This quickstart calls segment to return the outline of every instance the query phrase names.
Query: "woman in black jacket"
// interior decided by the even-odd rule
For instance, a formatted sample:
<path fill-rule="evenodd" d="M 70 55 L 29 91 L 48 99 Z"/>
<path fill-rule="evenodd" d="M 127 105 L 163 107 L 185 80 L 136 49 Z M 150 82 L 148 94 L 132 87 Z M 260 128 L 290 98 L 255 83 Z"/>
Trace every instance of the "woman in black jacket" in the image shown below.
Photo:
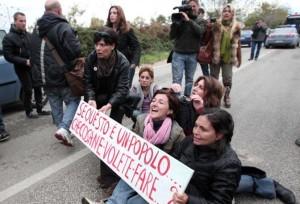
<path fill-rule="evenodd" d="M 87 103 L 105 113 L 111 109 L 110 117 L 120 123 L 122 122 L 123 113 L 120 107 L 124 101 L 129 92 L 128 83 L 128 77 L 129 63 L 124 55 L 115 49 L 117 44 L 117 33 L 110 28 L 105 27 L 94 34 L 95 50 L 90 53 L 87 59 L 85 70 L 85 76 L 86 90 L 85 96 Z M 101 175 L 98 180 L 103 188 L 106 188 L 120 179 L 103 163 L 101 163 Z"/>
<path fill-rule="evenodd" d="M 129 76 L 128 74 L 129 80 L 129 87 L 131 87 L 133 78 L 134 76 L 136 66 L 138 66 L 140 61 L 141 51 L 140 43 L 139 42 L 135 34 L 133 29 L 131 28 L 129 23 L 126 20 L 124 12 L 121 6 L 117 6 L 115 5 L 110 7 L 107 19 L 106 26 L 113 28 L 118 34 L 119 40 L 118 38 L 118 42 L 117 49 L 124 54 L 130 63 Z"/>
<path fill-rule="evenodd" d="M 192 204 L 207 204 L 212 203 L 232 204 L 233 196 L 238 186 L 241 174 L 241 163 L 235 151 L 232 149 L 230 144 L 234 128 L 234 123 L 231 115 L 227 112 L 218 108 L 213 108 L 205 110 L 204 114 L 199 116 L 196 121 L 193 130 L 193 137 L 186 137 L 176 149 L 173 156 L 195 171 L 190 181 L 185 193 L 175 193 L 173 197 L 173 202 L 177 204 L 183 204 L 187 203 Z"/>

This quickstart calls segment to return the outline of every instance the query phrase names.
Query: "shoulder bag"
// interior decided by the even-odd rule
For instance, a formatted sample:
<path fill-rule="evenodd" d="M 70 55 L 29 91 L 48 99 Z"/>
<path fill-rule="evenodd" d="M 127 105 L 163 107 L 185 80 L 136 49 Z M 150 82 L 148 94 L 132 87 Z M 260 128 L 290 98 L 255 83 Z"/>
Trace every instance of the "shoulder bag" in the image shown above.
<path fill-rule="evenodd" d="M 75 67 L 70 71 L 65 72 L 65 77 L 70 88 L 74 96 L 83 96 L 85 87 L 84 86 L 84 81 L 83 79 L 84 75 L 84 71 L 85 59 L 83 58 L 78 58 L 76 59 L 75 60 Z M 64 66 L 65 64 L 59 55 L 57 51 L 50 41 L 49 41 L 47 37 L 43 37 L 46 42 L 53 56 L 57 62 L 60 66 Z"/>

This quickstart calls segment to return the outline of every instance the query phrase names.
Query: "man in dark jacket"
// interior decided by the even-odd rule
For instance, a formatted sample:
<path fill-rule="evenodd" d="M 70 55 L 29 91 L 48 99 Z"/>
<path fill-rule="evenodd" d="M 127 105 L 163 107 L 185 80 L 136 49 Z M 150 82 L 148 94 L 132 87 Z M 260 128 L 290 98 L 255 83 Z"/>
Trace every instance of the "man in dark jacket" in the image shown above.
<path fill-rule="evenodd" d="M 54 122 L 58 129 L 55 134 L 55 136 L 58 140 L 62 140 L 62 144 L 69 146 L 73 146 L 70 136 L 69 126 L 70 126 L 80 100 L 80 97 L 73 95 L 65 77 L 65 72 L 72 70 L 74 66 L 75 59 L 80 56 L 80 43 L 73 30 L 66 19 L 62 15 L 62 9 L 58 0 L 47 0 L 45 4 L 45 14 L 37 21 L 37 25 L 34 31 L 32 39 L 33 40 L 32 44 L 38 44 L 37 49 L 32 49 L 32 55 L 34 59 L 34 64 L 39 65 L 35 67 L 34 76 L 44 84 L 45 84 L 45 91 L 48 97 L 52 112 Z M 49 47 L 53 46 L 62 62 L 63 63 L 58 62 L 57 57 L 55 57 L 52 51 Z M 65 112 L 63 109 L 63 102 L 66 106 Z"/>
<path fill-rule="evenodd" d="M 205 28 L 205 21 L 198 21 L 201 19 L 197 19 L 198 15 L 199 8 L 199 4 L 198 0 L 189 0 L 187 5 L 191 6 L 191 11 L 185 12 L 181 12 L 178 14 L 172 15 L 172 21 L 170 33 L 170 38 L 174 41 L 174 45 L 172 59 L 172 83 L 176 83 L 181 85 L 184 72 L 185 77 L 185 81 L 184 96 L 190 96 L 193 83 L 193 79 L 197 64 L 196 56 L 198 52 L 201 37 L 204 32 Z"/>
<path fill-rule="evenodd" d="M 4 56 L 6 60 L 14 64 L 15 71 L 22 85 L 23 93 L 24 93 L 23 100 L 25 110 L 27 118 L 36 118 L 39 116 L 32 114 L 32 105 L 31 101 L 32 97 L 32 90 L 33 86 L 31 72 L 30 49 L 30 34 L 26 30 L 26 18 L 25 14 L 20 12 L 16 12 L 13 17 L 14 17 L 14 24 L 11 25 L 10 32 L 4 37 L 3 42 L 3 46 Z M 41 86 L 34 86 L 34 92 L 36 103 L 37 113 L 40 115 L 48 115 L 51 113 L 42 110 L 43 105 L 42 100 L 42 91 Z"/>
<path fill-rule="evenodd" d="M 267 26 L 266 25 L 262 20 L 257 20 L 255 24 L 252 29 L 253 32 L 252 37 L 252 43 L 251 52 L 249 60 L 253 60 L 253 57 L 256 61 L 258 59 L 262 43 L 263 43 L 266 37 Z"/>

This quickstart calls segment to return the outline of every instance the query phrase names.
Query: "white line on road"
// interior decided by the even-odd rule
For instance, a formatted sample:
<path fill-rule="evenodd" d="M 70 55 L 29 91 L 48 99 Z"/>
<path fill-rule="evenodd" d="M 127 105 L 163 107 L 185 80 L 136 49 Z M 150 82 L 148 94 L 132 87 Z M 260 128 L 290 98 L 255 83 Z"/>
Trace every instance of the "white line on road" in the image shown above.
<path fill-rule="evenodd" d="M 85 148 L 85 149 L 79 151 L 72 155 L 67 157 L 56 163 L 37 173 L 12 186 L 11 186 L 4 190 L 0 192 L 0 202 L 1 202 L 22 191 L 34 184 L 42 180 L 55 173 L 82 158 L 91 152 L 89 149 Z"/>

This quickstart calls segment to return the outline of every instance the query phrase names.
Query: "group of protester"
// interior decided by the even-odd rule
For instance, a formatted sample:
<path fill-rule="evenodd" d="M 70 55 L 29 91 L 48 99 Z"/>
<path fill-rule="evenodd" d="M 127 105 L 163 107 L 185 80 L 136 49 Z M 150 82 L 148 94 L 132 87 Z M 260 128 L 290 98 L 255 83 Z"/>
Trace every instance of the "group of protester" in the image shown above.
<path fill-rule="evenodd" d="M 256 178 L 257 182 L 249 184 L 248 179 L 242 175 L 254 176 L 245 172 L 236 153 L 230 144 L 233 135 L 234 123 L 231 114 L 220 108 L 223 97 L 225 107 L 230 107 L 230 93 L 232 86 L 232 67 L 235 65 L 239 67 L 241 63 L 241 53 L 239 40 L 241 25 L 234 19 L 235 13 L 232 5 L 227 5 L 222 9 L 221 18 L 214 23 L 208 24 L 202 19 L 198 19 L 199 5 L 198 0 L 189 0 L 188 4 L 192 7 L 192 14 L 181 13 L 183 19 L 180 24 L 172 22 L 170 36 L 174 41 L 174 46 L 172 60 L 172 85 L 167 88 L 161 88 L 154 83 L 154 73 L 151 66 L 145 66 L 140 69 L 138 83 L 132 86 L 132 80 L 141 55 L 141 48 L 133 30 L 127 22 L 121 6 L 112 6 L 109 10 L 106 25 L 94 33 L 94 42 L 95 48 L 86 58 L 84 73 L 85 92 L 84 99 L 90 105 L 105 113 L 110 112 L 111 118 L 121 123 L 132 96 L 140 98 L 130 108 L 130 115 L 135 123 L 132 130 L 151 143 L 177 159 L 195 171 L 185 193 L 174 193 L 173 202 L 177 204 L 192 203 L 231 203 L 238 187 L 242 193 L 248 191 L 256 194 L 254 186 L 259 185 L 260 178 Z M 80 43 L 74 31 L 62 14 L 61 3 L 57 0 L 46 0 L 44 15 L 38 20 L 30 39 L 32 46 L 27 55 L 16 63 L 26 65 L 32 76 L 32 80 L 41 81 L 44 89 L 48 97 L 54 122 L 57 128 L 54 136 L 66 146 L 73 146 L 69 128 L 81 98 L 73 94 L 66 80 L 64 73 L 72 70 L 77 59 L 80 55 Z M 112 194 L 109 198 L 96 202 L 90 201 L 87 197 L 82 199 L 81 203 L 148 203 L 101 161 L 101 175 L 97 178 L 101 188 L 111 190 Z M 201 38 L 207 27 L 211 27 L 213 51 L 212 62 L 210 69 L 210 76 L 199 76 L 195 81 L 193 80 L 197 62 L 196 58 Z M 270 178 L 269 180 L 273 185 L 273 195 L 278 197 L 287 203 L 295 203 L 294 194 Z M 181 93 L 181 83 L 185 71 L 185 85 L 182 97 Z M 19 58 L 23 50 L 19 47 L 13 50 Z M 220 70 L 222 70 L 223 86 L 218 80 Z M 26 16 L 20 12 L 15 15 L 17 20 Z M 33 110 L 27 109 L 26 115 L 30 118 Z M 63 60 L 63 66 L 58 62 L 56 54 Z M 65 102 L 66 110 L 62 109 Z"/>

